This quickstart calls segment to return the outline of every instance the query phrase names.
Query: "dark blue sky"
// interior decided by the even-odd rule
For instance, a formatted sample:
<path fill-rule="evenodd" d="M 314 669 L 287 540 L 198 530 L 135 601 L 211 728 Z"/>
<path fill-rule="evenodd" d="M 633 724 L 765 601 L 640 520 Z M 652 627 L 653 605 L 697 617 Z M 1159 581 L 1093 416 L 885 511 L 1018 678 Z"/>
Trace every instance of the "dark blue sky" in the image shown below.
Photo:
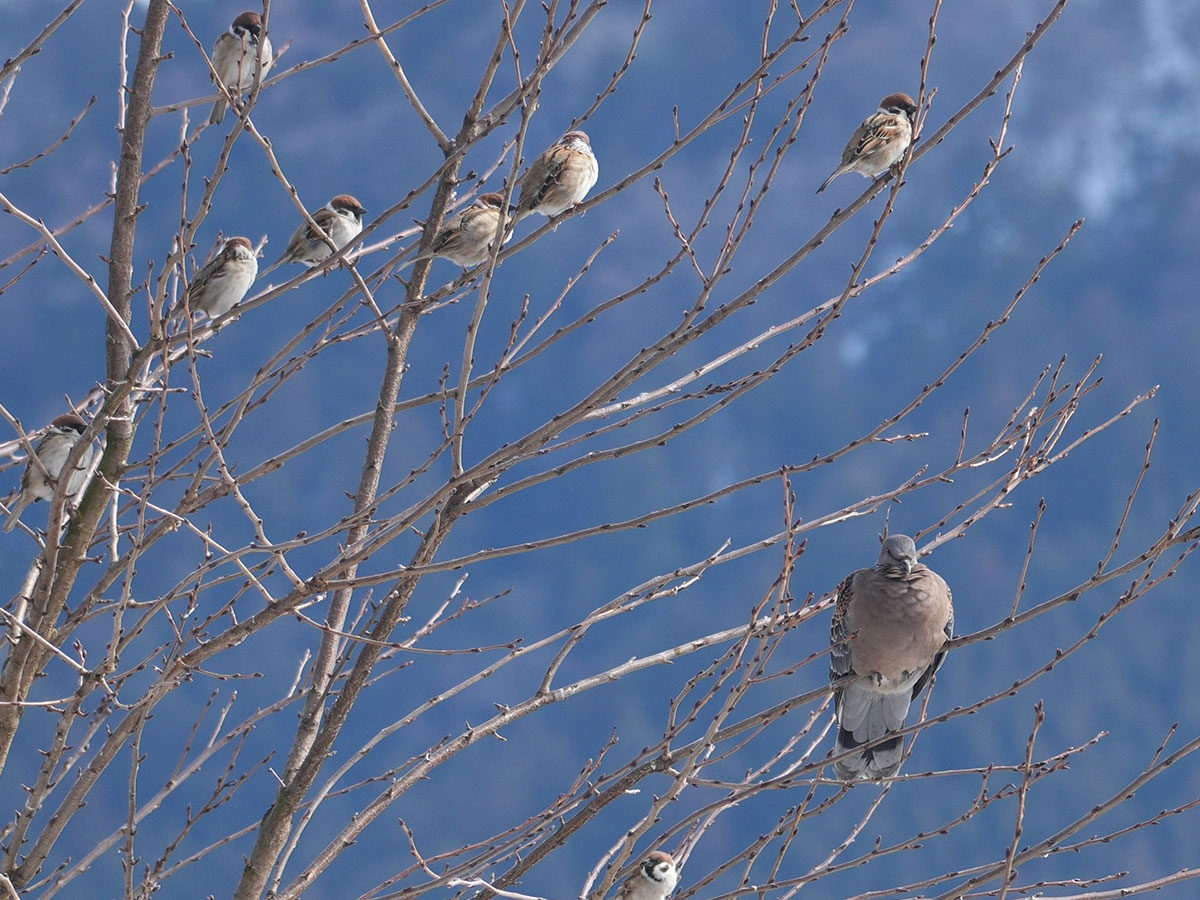
<path fill-rule="evenodd" d="M 959 634 L 981 630 L 1008 615 L 1039 499 L 1047 501 L 1023 609 L 1086 581 L 1106 552 L 1156 419 L 1160 424 L 1151 466 L 1116 559 L 1141 551 L 1197 486 L 1196 349 L 1200 335 L 1194 226 L 1200 201 L 1200 10 L 1183 0 L 1074 2 L 1025 64 L 1007 140 L 1015 147 L 982 195 L 919 262 L 851 303 L 823 338 L 768 382 L 665 447 L 582 470 L 467 516 L 440 552 L 440 560 L 638 515 L 837 448 L 902 407 L 967 347 L 1080 217 L 1087 223 L 1005 326 L 899 430 L 929 432 L 926 440 L 870 448 L 796 479 L 797 513 L 810 521 L 953 459 L 966 406 L 976 447 L 999 430 L 1044 368 L 1066 355 L 1066 379 L 1078 378 L 1100 353 L 1103 384 L 1084 401 L 1068 433 L 1097 425 L 1157 384 L 1156 398 L 1011 496 L 1011 508 L 996 512 L 928 560 L 954 588 Z M 1133 779 L 1177 721 L 1176 747 L 1200 732 L 1194 564 L 1124 612 L 1086 649 L 1014 697 L 921 734 L 907 772 L 1020 761 L 1038 699 L 1046 705 L 1039 757 L 1109 735 L 1032 793 L 1024 842 L 1038 840 Z M 661 735 L 667 702 L 715 650 L 580 696 L 506 731 L 508 742 L 468 751 L 391 809 L 306 897 L 353 897 L 407 862 L 399 817 L 435 852 L 495 833 L 551 802 L 615 731 L 608 772 Z M 439 635 L 434 647 L 460 647 L 539 637 L 659 574 L 780 531 L 783 514 L 778 480 L 651 526 L 470 567 L 464 590 L 475 599 L 510 592 Z M 377 50 L 366 47 L 265 90 L 253 117 L 311 210 L 341 191 L 356 194 L 374 218 L 427 178 L 441 156 Z M 788 256 L 867 185 L 848 175 L 814 197 L 853 127 L 890 91 L 916 93 L 931 4 L 859 5 L 829 60 L 804 124 L 713 303 L 726 302 Z M 21 71 L 0 121 L 0 169 L 40 152 L 95 94 L 99 100 L 67 143 L 38 165 L 0 176 L 0 192 L 54 226 L 103 198 L 115 159 L 120 17 L 111 4 L 88 4 Z M 599 193 L 639 168 L 671 142 L 673 108 L 687 131 L 754 65 L 765 3 L 658 3 L 629 75 L 585 125 L 600 163 Z M 649 277 L 677 245 L 649 177 L 542 238 L 499 268 L 478 342 L 476 372 L 491 367 L 525 296 L 536 319 L 607 236 L 620 232 L 540 335 Z M 48 256 L 1 297 L 0 401 L 29 428 L 46 422 L 103 376 L 103 311 L 72 275 Z M 696 296 L 697 278 L 687 266 L 502 380 L 467 435 L 468 462 L 546 422 L 671 327 Z M 777 547 L 716 568 L 686 592 L 598 627 L 563 673 L 563 682 L 745 621 L 780 569 Z M 241 472 L 323 428 L 374 408 L 385 348 L 374 334 L 327 349 L 246 420 L 228 451 Z M 431 114 L 453 132 L 494 42 L 499 4 L 459 0 L 432 12 L 388 40 Z M 938 713 L 1004 689 L 1080 638 L 1129 585 L 1127 578 L 947 660 L 930 707 Z M 913 167 L 867 271 L 872 275 L 912 249 L 958 204 L 984 169 L 1002 112 L 998 96 Z M 884 202 L 878 198 L 776 287 L 632 390 L 651 389 L 839 293 Z M 930 76 L 932 131 L 982 87 L 1052 4 L 945 4 Z M 247 490 L 276 539 L 331 526 L 350 511 L 366 427 L 323 444 Z M 210 409 L 238 393 L 263 363 L 350 285 L 338 271 L 251 311 L 208 344 L 198 370 Z M 235 720 L 277 697 L 318 633 L 290 619 L 216 660 L 220 672 L 259 670 L 269 677 L 233 683 L 198 678 L 155 713 L 167 761 L 211 692 L 240 691 Z M 643 4 L 611 2 L 545 83 L 529 132 L 527 158 L 557 138 L 592 102 L 624 57 Z M 199 263 L 219 233 L 270 237 L 264 256 L 274 261 L 300 219 L 258 147 L 243 135 L 197 241 Z M 809 888 L 813 897 L 848 896 L 995 859 L 1012 836 L 1011 804 L 950 835 Z M 1030 864 L 1019 883 L 1129 870 L 1132 884 L 1196 864 L 1194 811 L 1107 847 Z M 480 667 L 475 657 L 425 658 L 379 682 L 339 748 L 345 754 L 406 711 Z M 897 785 L 849 855 L 954 818 L 979 786 L 964 776 Z M 882 514 L 813 529 L 790 586 L 797 599 L 830 592 L 847 572 L 873 562 Z M 524 881 L 521 892 L 565 899 L 667 781 L 616 805 Z M 503 673 L 385 744 L 380 759 L 399 761 L 530 691 L 547 659 Z M 274 5 L 271 23 L 283 70 L 363 36 L 357 2 Z M 741 115 L 708 131 L 657 174 L 679 221 L 690 228 L 728 163 Z M 456 374 L 475 295 L 423 318 L 400 398 L 436 392 L 445 365 Z M 179 222 L 183 166 L 174 163 L 144 189 L 134 282 L 160 270 Z M 680 881 L 683 891 L 799 801 L 778 794 L 733 811 L 700 843 Z M 116 766 L 50 858 L 76 857 L 122 821 L 128 760 Z M 991 468 L 910 495 L 890 512 L 893 530 L 925 531 L 997 475 Z M 781 874 L 800 875 L 843 839 L 878 789 L 865 787 L 805 828 Z M 1200 795 L 1200 768 L 1189 758 L 1083 836 L 1117 828 Z M 390 486 L 422 463 L 441 437 L 438 403 L 399 414 L 383 483 Z M 163 106 L 208 92 L 203 60 L 174 18 L 154 101 Z M 180 534 L 138 569 L 138 598 L 158 597 L 199 564 L 200 547 Z M 20 805 L 52 723 L 32 713 L 0 785 L 9 808 Z M 275 782 L 260 770 L 223 820 L 191 837 L 191 849 L 261 817 Z M 64 247 L 103 284 L 111 221 L 102 213 L 64 238 Z M 44 25 L 45 10 L 0 1 L 0 59 L 9 57 Z M 228 896 L 249 842 L 211 856 L 202 887 L 169 893 Z M 120 896 L 119 859 L 110 852 L 60 897 Z M 731 380 L 770 364 L 807 329 L 785 333 L 700 382 Z M 193 208 L 227 131 L 209 129 L 192 145 L 188 209 Z M 224 500 L 198 517 L 228 547 L 253 537 L 235 504 Z M 18 590 L 33 545 L 15 533 L 0 541 L 2 593 Z M 316 852 L 357 806 L 342 798 L 304 833 L 295 862 Z M 824 616 L 787 636 L 777 667 L 804 659 L 828 641 Z M 208 47 L 239 7 L 185 4 L 189 23 Z M 654 434 L 700 409 L 686 403 L 582 448 Z M 256 730 L 244 757 L 262 757 L 295 729 L 291 709 Z M 410 610 L 418 624 L 453 588 L 461 572 L 426 578 Z M 821 660 L 755 698 L 765 704 L 820 685 L 826 668 Z M 808 75 L 763 100 L 752 155 Z M 179 113 L 154 120 L 146 159 L 157 162 L 179 143 Z M 182 368 L 164 428 L 179 434 L 197 417 Z M 468 156 L 467 168 L 488 171 L 518 126 L 515 118 Z M 737 202 L 733 190 L 695 246 L 709 265 Z M 393 515 L 421 498 L 449 473 L 445 459 L 382 511 Z M 26 225 L 0 218 L 0 258 L 35 240 Z M 429 193 L 384 224 L 376 237 L 398 232 L 428 213 Z M 524 71 L 532 64 L 540 28 L 532 10 L 517 31 Z M 151 821 L 168 836 L 178 829 L 183 801 L 203 802 L 208 782 Z M 320 567 L 337 547 L 330 540 L 291 559 L 302 575 Z M 404 538 L 369 563 L 383 572 L 407 561 L 414 543 Z M 79 635 L 99 657 L 109 626 L 97 620 Z M 796 65 L 834 26 L 829 16 L 790 59 Z M 49 672 L 44 697 L 71 691 L 69 672 Z M 418 6 L 378 3 L 381 25 Z M 147 334 L 144 292 L 135 301 L 135 333 Z M 144 458 L 153 434 L 147 417 L 132 458 Z M 1172 900 L 1195 896 L 1188 882 L 1154 895 Z M 495 95 L 512 86 L 512 62 L 504 63 Z M 379 293 L 387 307 L 403 299 L 395 282 Z M 438 260 L 431 285 L 458 274 Z M 750 753 L 728 777 L 762 760 Z M 487 185 L 499 189 L 509 158 Z M 678 815 L 702 801 L 685 794 Z"/>

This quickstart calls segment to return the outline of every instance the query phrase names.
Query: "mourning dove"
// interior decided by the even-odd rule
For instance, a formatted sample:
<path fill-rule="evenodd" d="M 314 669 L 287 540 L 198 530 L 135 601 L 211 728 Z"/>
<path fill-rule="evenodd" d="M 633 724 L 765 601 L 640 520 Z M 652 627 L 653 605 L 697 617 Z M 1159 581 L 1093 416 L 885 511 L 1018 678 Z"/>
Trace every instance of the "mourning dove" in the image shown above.
<path fill-rule="evenodd" d="M 838 732 L 834 754 L 849 753 L 832 764 L 840 780 L 873 779 L 894 775 L 899 769 L 903 750 L 901 737 L 885 737 L 904 727 L 910 703 L 920 694 L 944 660 L 944 645 L 953 633 L 952 595 L 944 579 L 919 562 L 915 542 L 906 535 L 893 535 L 884 540 L 876 566 L 851 573 L 839 587 L 831 627 L 830 681 L 853 674 L 861 677 L 835 692 Z M 855 752 L 863 744 L 874 744 Z"/>
<path fill-rule="evenodd" d="M 529 215 L 536 213 L 549 217 L 557 216 L 582 200 L 598 180 L 598 164 L 586 132 L 576 130 L 568 132 L 535 160 L 521 182 L 519 199 L 515 209 L 515 220 L 519 221 Z"/>
<path fill-rule="evenodd" d="M 870 179 L 885 172 L 902 159 L 912 140 L 917 107 L 911 97 L 903 93 L 894 93 L 881 100 L 879 109 L 860 124 L 843 150 L 840 164 L 818 190 L 818 195 L 838 176 L 855 171 Z"/>
<path fill-rule="evenodd" d="M 657 850 L 650 852 L 639 864 L 637 868 L 622 885 L 617 896 L 618 900 L 664 900 L 674 889 L 678 880 L 678 867 L 670 854 Z"/>

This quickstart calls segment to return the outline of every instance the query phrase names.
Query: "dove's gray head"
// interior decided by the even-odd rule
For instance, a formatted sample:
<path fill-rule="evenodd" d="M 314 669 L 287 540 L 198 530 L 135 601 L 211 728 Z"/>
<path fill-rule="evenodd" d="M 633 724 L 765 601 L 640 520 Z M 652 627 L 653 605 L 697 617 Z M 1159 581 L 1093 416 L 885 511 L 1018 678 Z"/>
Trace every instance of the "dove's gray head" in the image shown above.
<path fill-rule="evenodd" d="M 874 568 L 880 574 L 889 578 L 899 578 L 910 574 L 918 559 L 917 549 L 912 538 L 906 535 L 894 535 L 887 537 L 883 542 L 878 560 Z"/>

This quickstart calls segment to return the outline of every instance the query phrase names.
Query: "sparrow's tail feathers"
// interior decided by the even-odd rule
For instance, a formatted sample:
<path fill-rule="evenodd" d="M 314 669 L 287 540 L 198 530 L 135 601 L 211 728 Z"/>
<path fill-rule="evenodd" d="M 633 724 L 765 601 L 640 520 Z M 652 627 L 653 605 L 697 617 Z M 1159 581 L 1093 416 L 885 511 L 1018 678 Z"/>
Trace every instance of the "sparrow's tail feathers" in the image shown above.
<path fill-rule="evenodd" d="M 224 118 L 228 104 L 226 100 L 223 98 L 217 100 L 214 104 L 209 119 L 209 124 L 214 125 L 220 124 Z"/>
<path fill-rule="evenodd" d="M 21 515 L 29 502 L 23 494 L 18 497 L 3 526 L 3 531 L 6 533 L 11 532 L 15 527 Z"/>
<path fill-rule="evenodd" d="M 275 270 L 286 261 L 286 254 L 285 254 L 264 270 L 258 273 L 256 280 L 260 280 Z"/>
<path fill-rule="evenodd" d="M 432 259 L 436 254 L 430 250 L 422 252 L 415 252 L 415 246 L 406 251 L 406 254 L 410 254 L 397 265 L 397 271 L 405 268 L 423 259 Z"/>
<path fill-rule="evenodd" d="M 832 173 L 815 193 L 819 194 L 824 191 L 842 172 L 840 168 Z"/>

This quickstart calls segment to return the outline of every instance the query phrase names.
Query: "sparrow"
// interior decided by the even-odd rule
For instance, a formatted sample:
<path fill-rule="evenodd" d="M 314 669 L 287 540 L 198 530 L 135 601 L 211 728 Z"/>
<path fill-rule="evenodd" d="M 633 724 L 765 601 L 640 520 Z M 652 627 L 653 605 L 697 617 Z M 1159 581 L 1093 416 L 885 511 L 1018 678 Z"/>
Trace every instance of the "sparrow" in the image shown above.
<path fill-rule="evenodd" d="M 581 201 L 598 180 L 598 164 L 586 133 L 577 130 L 568 132 L 535 160 L 521 182 L 518 202 L 515 208 L 515 222 L 535 213 L 550 217 L 558 215 Z"/>
<path fill-rule="evenodd" d="M 261 44 L 261 76 L 265 77 L 274 62 L 273 50 L 269 37 L 263 34 L 261 14 L 251 11 L 243 11 L 233 22 L 228 30 L 221 34 L 214 45 L 211 58 L 213 67 L 222 84 L 233 93 L 239 95 L 253 86 L 259 44 Z M 221 124 L 226 111 L 227 101 L 223 95 L 214 103 L 209 120 L 210 124 Z"/>
<path fill-rule="evenodd" d="M 73 412 L 56 417 L 43 435 L 34 446 L 35 454 L 50 475 L 57 479 L 71 451 L 81 438 L 86 428 L 84 421 Z M 3 527 L 3 532 L 10 532 L 15 526 L 25 508 L 32 503 L 45 499 L 49 500 L 54 496 L 55 482 L 48 479 L 31 459 L 27 464 L 22 477 L 20 492 Z M 93 449 L 89 444 L 71 474 L 66 493 L 67 497 L 75 494 L 83 485 L 92 461 Z"/>
<path fill-rule="evenodd" d="M 403 265 L 435 257 L 446 258 L 465 269 L 482 263 L 489 259 L 500 222 L 503 194 L 493 192 L 481 195 L 475 202 L 447 220 L 436 233 L 429 248 L 406 261 Z"/>
<path fill-rule="evenodd" d="M 885 172 L 902 159 L 912 140 L 917 108 L 911 97 L 903 93 L 894 93 L 882 99 L 878 110 L 860 124 L 844 148 L 839 165 L 816 192 L 821 193 L 838 176 L 854 171 L 871 179 Z"/>
<path fill-rule="evenodd" d="M 183 318 L 189 310 L 193 313 L 199 311 L 214 319 L 228 311 L 243 299 L 256 279 L 258 271 L 257 257 L 249 238 L 237 236 L 226 240 L 220 252 L 201 269 L 188 285 L 184 301 L 171 314 L 170 321 Z"/>
<path fill-rule="evenodd" d="M 617 896 L 618 900 L 665 900 L 674 889 L 678 880 L 678 868 L 672 857 L 665 852 L 656 850 L 649 853 L 620 888 Z"/>
<path fill-rule="evenodd" d="M 918 562 L 918 552 L 912 537 L 895 534 L 884 539 L 876 565 L 850 574 L 839 587 L 831 627 L 830 679 L 832 683 L 852 673 L 860 677 L 835 691 L 835 714 L 838 726 L 833 766 L 836 776 L 843 781 L 889 777 L 899 771 L 903 754 L 902 737 L 892 734 L 904 727 L 910 703 L 916 699 L 945 660 L 945 642 L 952 637 L 954 620 L 951 590 L 936 572 Z"/>
<path fill-rule="evenodd" d="M 367 212 L 353 195 L 340 194 L 333 197 L 326 206 L 313 213 L 313 219 L 323 229 L 339 250 L 356 238 L 363 228 L 362 216 Z M 266 275 L 282 264 L 300 262 L 311 268 L 334 254 L 324 239 L 314 231 L 308 222 L 303 222 L 292 236 L 283 255 L 262 274 Z"/>

